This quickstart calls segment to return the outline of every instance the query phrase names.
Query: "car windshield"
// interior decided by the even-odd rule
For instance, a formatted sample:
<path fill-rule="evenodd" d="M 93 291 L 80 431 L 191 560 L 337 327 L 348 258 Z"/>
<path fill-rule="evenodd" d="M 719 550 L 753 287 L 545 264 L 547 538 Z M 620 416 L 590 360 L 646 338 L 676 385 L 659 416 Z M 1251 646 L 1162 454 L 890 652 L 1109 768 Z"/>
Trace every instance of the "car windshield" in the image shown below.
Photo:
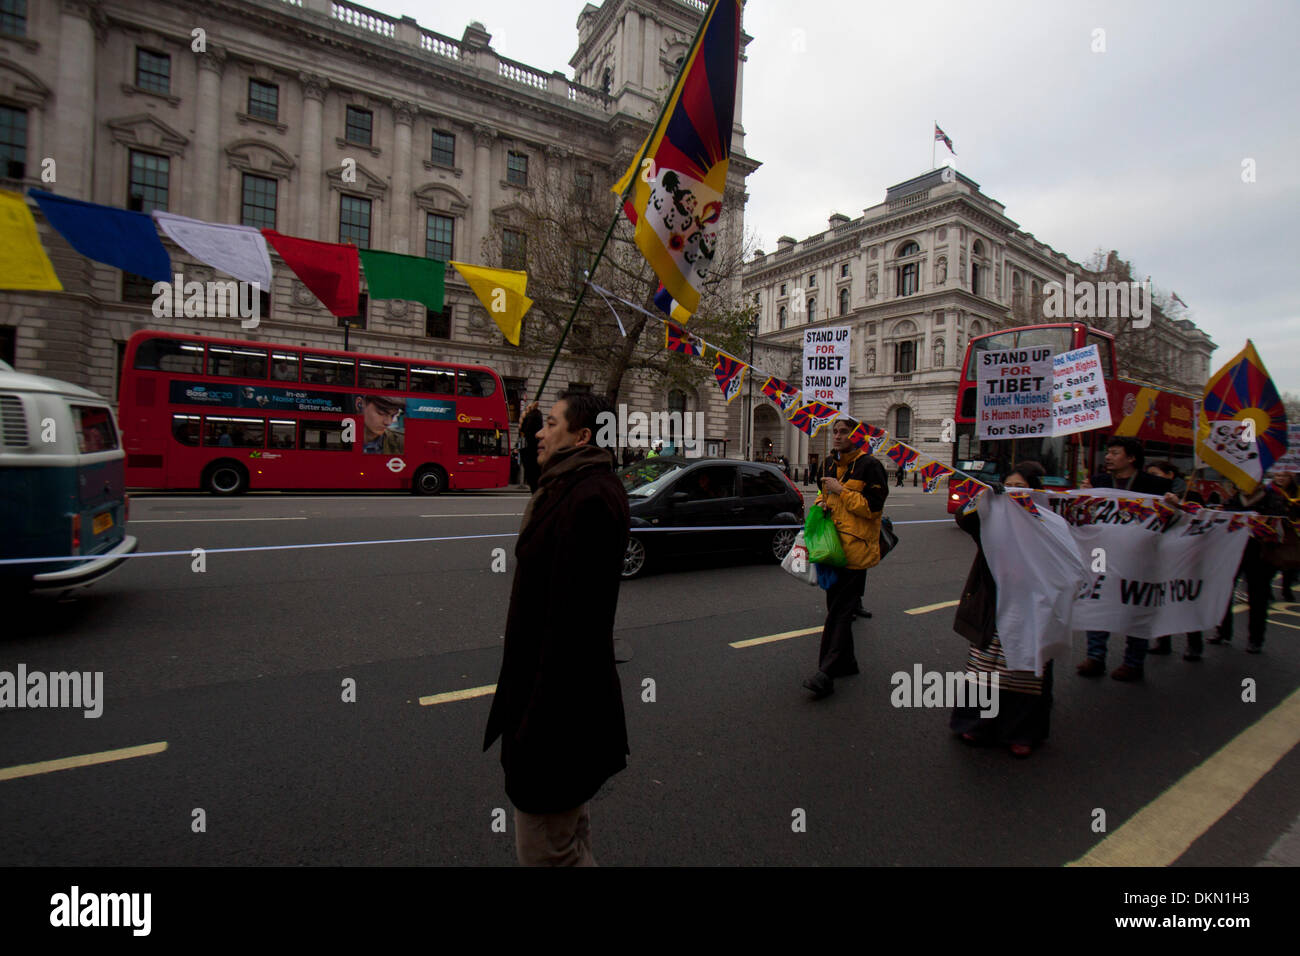
<path fill-rule="evenodd" d="M 632 497 L 650 497 L 662 488 L 670 476 L 681 470 L 682 463 L 660 458 L 654 458 L 632 464 L 620 469 L 617 473 L 628 495 Z"/>

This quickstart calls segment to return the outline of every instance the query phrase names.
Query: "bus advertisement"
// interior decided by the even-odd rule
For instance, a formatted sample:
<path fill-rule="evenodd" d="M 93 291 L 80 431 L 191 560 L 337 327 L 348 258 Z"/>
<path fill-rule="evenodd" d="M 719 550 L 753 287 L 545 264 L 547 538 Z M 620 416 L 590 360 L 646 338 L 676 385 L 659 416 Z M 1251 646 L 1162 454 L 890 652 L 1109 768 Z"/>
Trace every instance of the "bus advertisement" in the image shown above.
<path fill-rule="evenodd" d="M 449 490 L 505 487 L 510 477 L 506 394 L 498 374 L 486 367 L 149 331 L 136 332 L 126 345 L 119 411 L 126 454 L 126 484 L 132 488 L 205 490 L 223 496 L 252 490 L 411 490 L 428 496 Z"/>

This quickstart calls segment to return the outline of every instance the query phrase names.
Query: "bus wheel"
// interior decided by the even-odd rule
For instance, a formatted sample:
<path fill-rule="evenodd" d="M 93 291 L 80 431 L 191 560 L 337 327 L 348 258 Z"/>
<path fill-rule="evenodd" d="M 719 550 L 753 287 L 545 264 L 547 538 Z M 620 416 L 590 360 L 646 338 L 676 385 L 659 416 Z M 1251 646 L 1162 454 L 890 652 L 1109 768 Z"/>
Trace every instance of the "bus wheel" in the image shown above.
<path fill-rule="evenodd" d="M 221 460 L 210 465 L 205 472 L 202 481 L 203 488 L 214 494 L 225 496 L 241 494 L 248 490 L 248 471 L 238 462 L 227 460 Z"/>
<path fill-rule="evenodd" d="M 446 473 L 439 466 L 428 466 L 419 470 L 413 480 L 413 490 L 419 494 L 429 496 L 437 495 L 446 489 L 448 482 Z"/>

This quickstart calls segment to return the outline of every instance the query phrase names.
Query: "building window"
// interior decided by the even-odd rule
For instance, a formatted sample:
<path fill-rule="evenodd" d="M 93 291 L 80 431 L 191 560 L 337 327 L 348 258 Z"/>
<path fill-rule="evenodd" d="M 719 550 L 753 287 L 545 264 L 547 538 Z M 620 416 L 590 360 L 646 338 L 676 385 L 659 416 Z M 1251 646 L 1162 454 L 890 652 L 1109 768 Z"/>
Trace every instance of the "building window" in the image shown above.
<path fill-rule="evenodd" d="M 170 56 L 137 47 L 136 68 L 136 86 L 144 90 L 167 95 L 170 91 Z"/>
<path fill-rule="evenodd" d="M 433 130 L 432 137 L 431 162 L 436 165 L 448 167 L 454 167 L 455 136 L 449 132 Z"/>
<path fill-rule="evenodd" d="M 918 290 L 919 267 L 918 263 L 910 263 L 898 268 L 898 295 L 903 296 L 915 294 Z"/>
<path fill-rule="evenodd" d="M 135 302 L 152 303 L 156 298 L 153 292 L 154 280 L 132 273 L 123 271 L 122 276 L 122 302 Z"/>
<path fill-rule="evenodd" d="M 26 0 L 0 0 L 0 33 L 16 36 L 26 36 Z"/>
<path fill-rule="evenodd" d="M 504 377 L 503 381 L 507 397 L 507 411 L 508 421 L 512 424 L 518 424 L 520 420 L 520 412 L 526 395 L 527 385 L 527 380 L 523 378 Z"/>
<path fill-rule="evenodd" d="M 786 326 L 787 316 L 787 310 L 785 306 L 780 306 L 778 314 L 778 328 L 783 330 Z"/>
<path fill-rule="evenodd" d="M 592 394 L 592 387 L 591 383 L 580 383 L 570 382 L 567 389 L 568 391 L 583 394 Z"/>
<path fill-rule="evenodd" d="M 874 322 L 869 322 L 866 326 L 866 336 L 875 336 L 876 332 L 876 327 Z"/>
<path fill-rule="evenodd" d="M 0 177 L 15 179 L 23 179 L 25 175 L 25 160 L 27 140 L 27 111 L 0 105 Z M 7 0 L 0 0 L 1 5 Z"/>
<path fill-rule="evenodd" d="M 920 252 L 919 245 L 915 242 L 907 242 L 898 250 L 897 257 L 901 258 L 918 254 Z"/>
<path fill-rule="evenodd" d="M 426 231 L 426 257 L 445 262 L 451 261 L 454 257 L 454 221 L 452 217 L 432 213 L 428 215 Z"/>
<path fill-rule="evenodd" d="M 812 288 L 816 287 L 816 274 L 810 274 L 808 278 L 808 287 Z"/>
<path fill-rule="evenodd" d="M 525 233 L 513 230 L 507 229 L 503 231 L 503 247 L 502 264 L 503 268 L 519 270 L 525 270 L 527 261 L 527 237 Z"/>
<path fill-rule="evenodd" d="M 896 409 L 895 418 L 895 425 L 893 433 L 893 437 L 900 440 L 910 440 L 912 436 L 910 435 L 911 417 L 911 409 L 907 406 L 900 406 Z"/>
<path fill-rule="evenodd" d="M 155 210 L 168 211 L 169 161 L 168 157 L 131 150 L 130 155 L 130 163 L 128 193 L 128 208 L 135 211 L 149 213 Z"/>
<path fill-rule="evenodd" d="M 241 225 L 258 228 L 276 229 L 276 220 L 278 180 L 245 173 L 242 178 L 242 192 Z"/>
<path fill-rule="evenodd" d="M 784 283 L 779 286 L 779 295 L 784 296 L 787 294 L 787 287 Z"/>
<path fill-rule="evenodd" d="M 816 309 L 817 301 L 815 296 L 813 297 L 809 297 L 807 301 L 808 321 L 815 321 L 816 317 Z"/>
<path fill-rule="evenodd" d="M 372 143 L 373 123 L 373 115 L 371 111 L 354 107 L 348 106 L 346 112 L 345 138 L 347 142 L 370 147 Z"/>
<path fill-rule="evenodd" d="M 366 198 L 343 195 L 340 198 L 340 214 L 339 243 L 352 243 L 360 249 L 369 249 L 371 218 L 371 200 Z"/>
<path fill-rule="evenodd" d="M 445 304 L 442 310 L 437 312 L 431 309 L 426 309 L 426 336 L 433 338 L 445 339 L 449 340 L 451 336 L 452 322 L 452 308 L 451 304 Z"/>
<path fill-rule="evenodd" d="M 571 250 L 571 290 L 576 294 L 586 282 L 586 272 L 593 258 L 591 251 L 582 247 L 575 246 Z"/>
<path fill-rule="evenodd" d="M 895 370 L 896 374 L 910 374 L 916 370 L 916 343 L 912 341 L 896 343 L 896 353 Z"/>
<path fill-rule="evenodd" d="M 338 325 L 341 327 L 346 325 L 358 329 L 364 329 L 367 327 L 368 309 L 368 293 L 360 293 L 358 297 L 357 313 L 355 315 L 338 318 Z"/>
<path fill-rule="evenodd" d="M 526 187 L 528 183 L 528 155 L 522 154 L 510 151 L 507 157 L 507 183 L 518 186 Z"/>
<path fill-rule="evenodd" d="M 848 289 L 841 289 L 839 293 L 839 314 L 842 316 L 848 314 L 850 306 L 850 294 Z"/>
<path fill-rule="evenodd" d="M 971 272 L 971 293 L 977 295 L 981 294 L 981 280 L 984 271 L 978 263 L 972 263 Z"/>
<path fill-rule="evenodd" d="M 248 105 L 247 112 L 249 116 L 273 122 L 278 122 L 278 86 L 250 78 L 249 84 Z"/>
<path fill-rule="evenodd" d="M 848 277 L 850 273 L 850 263 L 843 263 L 841 266 L 840 277 Z"/>
<path fill-rule="evenodd" d="M 587 202 L 591 201 L 594 189 L 594 179 L 592 173 L 583 171 L 575 172 L 574 183 L 574 197 L 576 201 L 583 202 Z"/>

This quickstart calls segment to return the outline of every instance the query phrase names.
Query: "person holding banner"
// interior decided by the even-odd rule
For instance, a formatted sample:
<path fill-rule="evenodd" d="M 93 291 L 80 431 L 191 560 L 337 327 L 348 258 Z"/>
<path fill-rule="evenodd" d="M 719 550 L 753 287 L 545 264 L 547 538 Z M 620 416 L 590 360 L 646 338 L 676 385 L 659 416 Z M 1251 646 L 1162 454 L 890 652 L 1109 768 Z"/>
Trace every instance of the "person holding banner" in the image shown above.
<path fill-rule="evenodd" d="M 1262 652 L 1268 609 L 1272 597 L 1271 582 L 1277 569 L 1265 559 L 1262 543 L 1252 535 L 1247 542 L 1235 578 L 1245 575 L 1249 609 L 1247 653 L 1258 654 Z M 1252 494 L 1246 494 L 1234 485 L 1234 494 L 1224 506 L 1225 511 L 1239 512 L 1250 511 L 1266 516 L 1284 516 L 1287 512 L 1287 500 L 1281 493 L 1261 482 Z M 1225 616 L 1214 637 L 1208 639 L 1208 643 L 1218 645 L 1230 643 L 1233 635 L 1234 601 L 1229 600 Z"/>
<path fill-rule="evenodd" d="M 1300 486 L 1298 488 L 1295 473 L 1287 471 L 1277 471 L 1273 483 L 1273 489 L 1285 501 L 1286 517 L 1293 525 L 1288 529 L 1284 529 L 1284 548 L 1294 549 L 1297 532 L 1296 522 L 1300 522 Z M 1293 590 L 1299 571 L 1293 566 L 1285 566 L 1281 567 L 1281 596 L 1283 601 L 1292 602 L 1296 600 Z"/>
<path fill-rule="evenodd" d="M 1049 731 L 1053 680 L 1052 661 L 1045 662 L 1042 678 L 1030 671 L 1010 671 L 996 631 L 997 586 L 983 552 L 980 536 L 980 520 L 972 502 L 955 516 L 959 527 L 974 538 L 977 551 L 960 600 L 952 628 L 970 642 L 966 671 L 970 680 L 988 680 L 991 674 L 997 674 L 998 707 L 995 716 L 986 717 L 979 705 L 955 707 L 950 718 L 950 728 L 966 742 L 975 745 L 991 743 L 1005 744 L 1015 756 L 1023 758 L 1031 755 L 1034 747 L 1046 740 Z M 1004 488 L 1041 489 L 1045 469 L 1038 462 L 1026 461 L 1016 465 L 1003 482 Z"/>

